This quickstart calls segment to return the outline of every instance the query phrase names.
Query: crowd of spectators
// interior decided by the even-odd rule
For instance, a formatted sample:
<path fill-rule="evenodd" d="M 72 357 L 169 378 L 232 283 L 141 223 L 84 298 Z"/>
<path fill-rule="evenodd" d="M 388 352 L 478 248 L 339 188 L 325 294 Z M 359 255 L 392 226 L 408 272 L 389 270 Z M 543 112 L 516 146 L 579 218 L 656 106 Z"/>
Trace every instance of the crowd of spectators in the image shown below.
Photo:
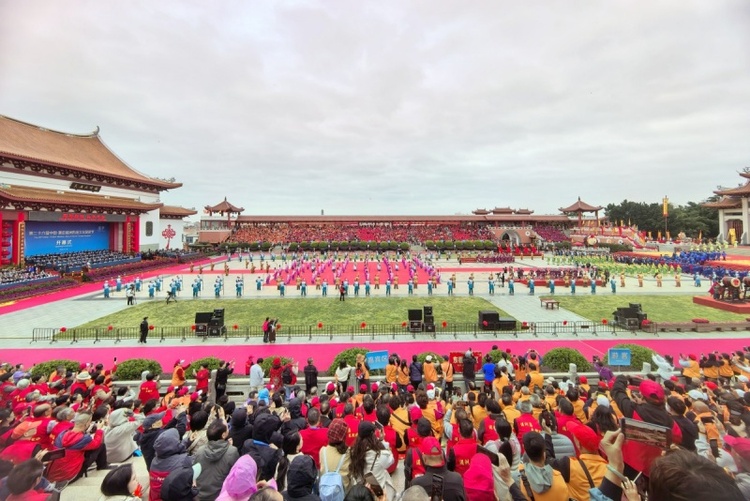
<path fill-rule="evenodd" d="M 42 270 L 53 270 L 60 273 L 67 273 L 79 271 L 85 267 L 90 269 L 96 267 L 100 267 L 119 262 L 133 259 L 133 256 L 125 253 L 109 250 L 91 250 L 65 253 L 43 254 L 25 257 L 26 265 L 35 267 Z"/>
<path fill-rule="evenodd" d="M 550 225 L 535 225 L 533 228 L 534 232 L 545 242 L 566 242 L 571 240 L 561 229 L 556 226 Z"/>
<path fill-rule="evenodd" d="M 24 269 L 12 268 L 6 268 L 0 269 L 0 285 L 6 285 L 23 283 L 51 277 L 53 276 L 45 271 L 34 266 L 29 266 Z"/>
<path fill-rule="evenodd" d="M 268 242 L 274 244 L 285 244 L 295 242 L 322 241 L 361 241 L 384 242 L 405 242 L 420 244 L 426 241 L 455 241 L 493 239 L 492 233 L 487 226 L 460 225 L 401 225 L 385 226 L 375 225 L 371 226 L 324 224 L 274 223 L 263 225 L 242 225 L 234 230 L 231 240 L 240 243 Z"/>
<path fill-rule="evenodd" d="M 447 501 L 598 500 L 640 500 L 642 493 L 660 501 L 695 499 L 750 500 L 750 390 L 750 352 L 680 356 L 676 371 L 669 357 L 654 356 L 657 373 L 642 378 L 616 374 L 597 360 L 598 380 L 545 377 L 541 370 L 545 360 L 533 350 L 515 357 L 508 349 L 496 363 L 488 355 L 478 361 L 470 348 L 460 360 L 390 356 L 384 376 L 375 378 L 361 355 L 352 366 L 342 361 L 331 383 L 318 385 L 318 371 L 311 358 L 304 367 L 274 359 L 267 375 L 258 363 L 248 363 L 250 398 L 240 406 L 225 396 L 227 379 L 235 367 L 223 361 L 212 380 L 207 365 L 194 372 L 196 388 L 188 385 L 185 360 L 176 360 L 168 388 L 161 388 L 155 375 L 146 373 L 138 390 L 112 386 L 117 367 L 83 365 L 75 373 L 60 367 L 48 375 L 31 376 L 22 365 L 3 366 L 0 375 L 0 500 L 47 499 L 94 468 L 109 471 L 100 486 L 104 499 L 221 500 L 392 501 L 396 499 L 427 500 L 440 476 L 440 498 Z M 149 484 L 141 486 L 131 464 L 116 465 L 141 454 L 149 471 Z M 620 428 L 623 421 L 650 425 L 653 436 L 640 438 Z M 390 477 L 403 459 L 404 498 Z M 50 462 L 46 451 L 65 451 Z"/>

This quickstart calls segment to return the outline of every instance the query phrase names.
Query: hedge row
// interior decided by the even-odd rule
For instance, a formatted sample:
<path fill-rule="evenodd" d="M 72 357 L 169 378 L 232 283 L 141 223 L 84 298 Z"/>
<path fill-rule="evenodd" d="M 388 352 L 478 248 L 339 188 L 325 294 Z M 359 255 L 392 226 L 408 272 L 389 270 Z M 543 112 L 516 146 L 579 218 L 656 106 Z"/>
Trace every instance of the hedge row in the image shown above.
<path fill-rule="evenodd" d="M 588 372 L 593 369 L 592 364 L 577 351 L 569 348 L 555 348 L 543 354 L 543 369 L 556 372 L 567 372 L 571 363 L 576 364 L 579 372 Z M 146 370 L 158 375 L 171 375 L 172 367 L 165 369 L 157 361 L 148 359 L 129 359 L 118 364 L 117 380 L 140 380 L 142 372 Z M 628 344 L 619 344 L 612 348 L 627 348 L 631 350 L 631 366 L 620 368 L 624 370 L 640 370 L 644 362 L 652 363 L 653 350 L 638 345 Z M 73 360 L 59 359 L 36 364 L 31 371 L 32 375 L 48 375 L 61 365 L 74 372 L 79 371 L 79 362 Z M 338 353 L 326 371 L 332 376 L 342 360 L 350 366 L 355 366 L 357 355 L 369 353 L 369 349 L 362 347 L 353 347 Z M 218 369 L 221 360 L 215 357 L 206 357 L 192 362 L 185 371 L 188 378 L 205 363 L 210 370 Z M 261 366 L 267 375 L 274 358 L 280 358 L 282 365 L 295 361 L 282 355 L 270 355 L 263 358 Z M 429 354 L 440 364 L 444 359 L 442 354 L 432 351 L 425 351 L 417 354 L 417 359 L 422 363 Z M 503 350 L 493 350 L 487 353 L 495 364 L 510 355 Z M 372 370 L 372 375 L 382 375 L 384 370 Z M 306 364 L 306 360 L 299 360 L 300 371 Z M 605 366 L 608 362 L 606 355 L 603 359 Z"/>

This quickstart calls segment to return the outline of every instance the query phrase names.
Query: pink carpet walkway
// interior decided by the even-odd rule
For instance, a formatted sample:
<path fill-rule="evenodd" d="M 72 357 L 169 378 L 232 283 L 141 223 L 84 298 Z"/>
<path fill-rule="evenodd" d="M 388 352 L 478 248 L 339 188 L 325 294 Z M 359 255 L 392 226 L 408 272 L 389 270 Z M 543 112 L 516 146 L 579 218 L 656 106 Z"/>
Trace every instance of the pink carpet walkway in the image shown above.
<path fill-rule="evenodd" d="M 746 342 L 740 339 L 668 339 L 640 337 L 634 340 L 617 339 L 613 340 L 586 339 L 574 340 L 497 339 L 488 341 L 464 340 L 455 341 L 375 342 L 334 343 L 313 345 L 302 343 L 288 344 L 280 340 L 276 345 L 247 345 L 240 343 L 207 341 L 214 344 L 194 345 L 162 346 L 156 340 L 143 349 L 134 341 L 126 341 L 130 344 L 115 347 L 71 345 L 63 342 L 52 345 L 32 345 L 23 349 L 3 349 L 2 354 L 3 361 L 23 362 L 26 366 L 56 358 L 67 358 L 83 362 L 109 362 L 115 355 L 120 360 L 135 358 L 150 358 L 159 361 L 165 369 L 171 368 L 178 357 L 189 361 L 208 356 L 243 361 L 251 354 L 254 358 L 283 355 L 304 363 L 309 356 L 314 357 L 319 368 L 327 368 L 337 354 L 344 350 L 355 346 L 368 348 L 372 351 L 385 350 L 396 352 L 403 358 L 429 350 L 444 355 L 452 351 L 465 351 L 468 347 L 486 353 L 494 344 L 503 350 L 510 348 L 513 353 L 523 353 L 532 348 L 543 354 L 555 347 L 567 347 L 577 350 L 589 360 L 594 355 L 605 355 L 608 348 L 618 344 L 631 342 L 653 349 L 658 353 L 674 355 L 694 353 L 699 354 L 710 349 L 728 353 L 736 350 Z"/>

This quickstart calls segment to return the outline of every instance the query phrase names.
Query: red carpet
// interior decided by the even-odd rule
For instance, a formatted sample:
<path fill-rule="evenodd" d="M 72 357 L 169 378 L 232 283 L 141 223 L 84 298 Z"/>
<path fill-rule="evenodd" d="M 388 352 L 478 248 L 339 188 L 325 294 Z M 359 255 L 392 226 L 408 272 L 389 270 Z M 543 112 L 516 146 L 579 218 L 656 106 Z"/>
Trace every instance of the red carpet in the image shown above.
<path fill-rule="evenodd" d="M 178 356 L 189 361 L 208 356 L 242 361 L 252 354 L 254 358 L 283 355 L 304 363 L 309 355 L 314 357 L 319 368 L 327 368 L 338 353 L 350 347 L 361 346 L 373 351 L 382 350 L 397 352 L 403 357 L 429 350 L 445 355 L 452 351 L 465 351 L 468 347 L 486 353 L 494 344 L 504 350 L 510 348 L 513 353 L 524 353 L 532 347 L 543 354 L 552 348 L 567 347 L 577 350 L 589 360 L 593 356 L 606 354 L 607 349 L 617 344 L 630 343 L 646 346 L 662 354 L 670 354 L 676 358 L 681 353 L 703 353 L 708 347 L 721 352 L 731 352 L 746 344 L 745 340 L 708 337 L 704 339 L 663 339 L 644 336 L 633 340 L 601 340 L 597 339 L 561 340 L 509 339 L 500 336 L 497 340 L 485 341 L 466 340 L 456 341 L 420 341 L 399 343 L 387 342 L 367 342 L 316 344 L 312 350 L 310 344 L 285 344 L 281 336 L 276 345 L 252 346 L 211 341 L 207 344 L 198 346 L 161 346 L 156 342 L 150 342 L 146 348 L 142 348 L 134 341 L 119 347 L 87 347 L 62 343 L 51 345 L 31 345 L 26 349 L 3 349 L 3 360 L 30 366 L 36 363 L 57 358 L 68 358 L 82 362 L 106 363 L 116 356 L 121 360 L 144 357 L 158 360 L 165 370 L 169 370 Z"/>
<path fill-rule="evenodd" d="M 303 280 L 309 285 L 314 285 L 316 277 L 328 282 L 329 286 L 333 285 L 337 276 L 341 281 L 348 280 L 351 286 L 357 278 L 361 286 L 368 279 L 373 286 L 378 278 L 381 285 L 385 285 L 390 275 L 392 282 L 396 280 L 402 285 L 407 283 L 413 272 L 419 284 L 425 284 L 432 271 L 429 267 L 404 259 L 396 261 L 372 261 L 367 263 L 344 260 L 339 262 L 332 259 L 305 262 L 298 266 L 296 262 L 284 264 L 278 260 L 271 264 L 270 278 L 266 285 L 275 285 L 280 281 L 284 281 L 287 285 L 294 284 L 298 277 Z M 411 271 L 412 265 L 416 265 L 416 272 Z M 278 269 L 273 270 L 274 264 Z M 255 265 L 259 266 L 256 259 Z M 381 269 L 377 270 L 379 264 Z"/>

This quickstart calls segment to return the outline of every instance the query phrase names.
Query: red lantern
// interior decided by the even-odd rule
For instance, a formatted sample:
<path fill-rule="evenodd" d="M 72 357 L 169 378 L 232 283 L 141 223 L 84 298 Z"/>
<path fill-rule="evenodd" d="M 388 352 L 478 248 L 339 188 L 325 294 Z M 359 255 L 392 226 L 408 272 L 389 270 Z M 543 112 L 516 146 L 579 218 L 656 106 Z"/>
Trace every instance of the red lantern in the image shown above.
<path fill-rule="evenodd" d="M 150 325 L 149 328 L 149 330 L 154 330 L 155 328 L 155 326 L 154 325 Z"/>
<path fill-rule="evenodd" d="M 446 328 L 448 324 L 447 325 L 447 321 L 443 321 L 442 323 L 442 327 L 445 328 Z"/>
<path fill-rule="evenodd" d="M 238 330 L 239 327 L 238 324 L 234 324 L 233 327 L 234 330 Z"/>
<path fill-rule="evenodd" d="M 111 325 L 108 326 L 108 331 L 112 331 L 113 330 L 113 326 Z"/>
<path fill-rule="evenodd" d="M 323 323 L 321 322 L 320 321 L 317 325 L 318 329 L 322 329 L 323 327 Z"/>
<path fill-rule="evenodd" d="M 602 323 L 603 325 L 607 325 L 608 321 L 606 318 L 604 319 L 602 319 Z"/>
<path fill-rule="evenodd" d="M 484 327 L 487 327 L 489 325 L 487 320 L 484 320 L 482 323 Z"/>
<path fill-rule="evenodd" d="M 281 330 L 281 326 L 282 328 L 281 324 L 277 324 L 276 326 L 276 330 Z"/>
<path fill-rule="evenodd" d="M 60 332 L 66 332 L 67 328 L 66 330 L 66 327 L 61 327 L 60 330 Z"/>
<path fill-rule="evenodd" d="M 366 323 L 364 322 L 363 321 L 360 325 L 360 326 L 362 329 L 366 328 Z"/>
<path fill-rule="evenodd" d="M 563 323 L 564 326 L 567 325 L 568 321 L 566 320 L 564 320 Z"/>
<path fill-rule="evenodd" d="M 529 326 L 528 325 L 528 324 L 525 320 L 523 323 L 522 321 L 522 326 L 525 327 Z"/>
<path fill-rule="evenodd" d="M 402 322 L 402 327 L 406 327 L 407 326 L 407 322 L 405 321 Z"/>
<path fill-rule="evenodd" d="M 191 326 L 191 330 L 194 331 L 196 330 L 196 325 L 194 324 L 192 325 Z"/>

